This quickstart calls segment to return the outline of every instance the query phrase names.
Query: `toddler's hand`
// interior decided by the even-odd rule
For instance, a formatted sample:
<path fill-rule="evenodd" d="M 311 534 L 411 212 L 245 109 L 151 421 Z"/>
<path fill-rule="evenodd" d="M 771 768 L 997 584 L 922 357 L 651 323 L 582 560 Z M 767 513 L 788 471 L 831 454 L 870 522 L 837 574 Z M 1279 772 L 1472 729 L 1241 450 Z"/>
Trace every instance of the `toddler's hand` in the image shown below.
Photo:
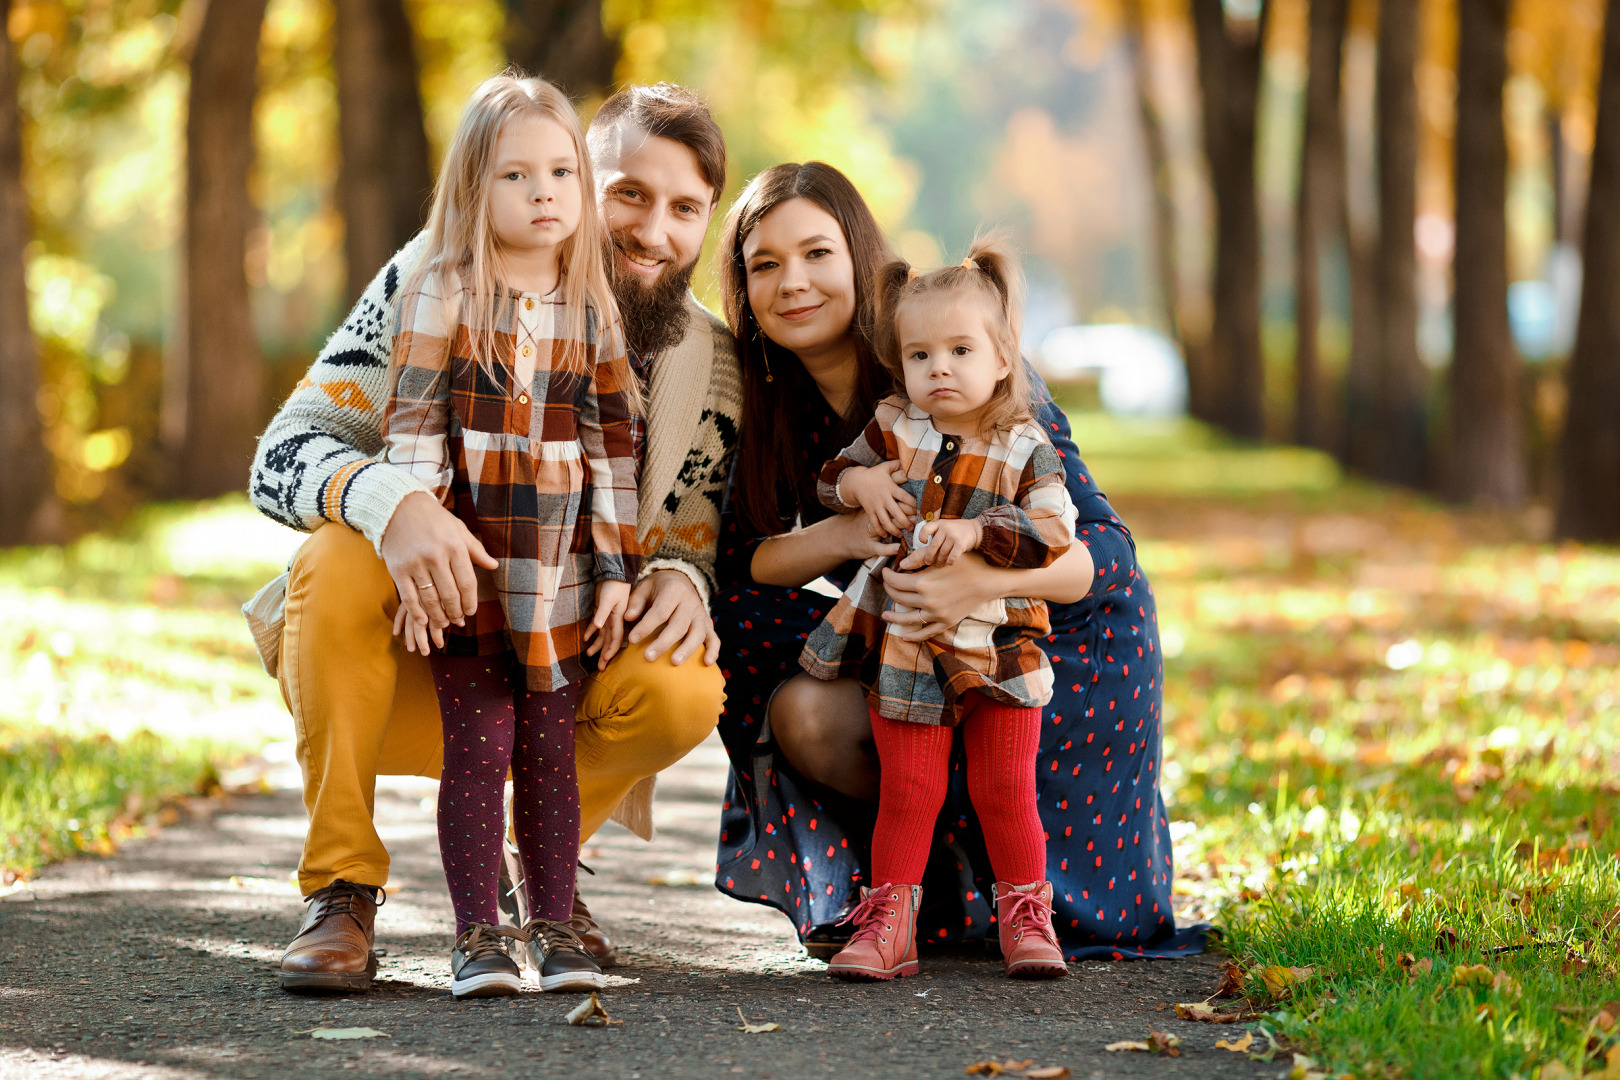
<path fill-rule="evenodd" d="M 915 500 L 899 484 L 905 477 L 905 469 L 897 462 L 886 462 L 870 467 L 852 467 L 842 473 L 838 484 L 840 496 L 846 504 L 858 506 L 867 516 L 872 528 L 880 535 L 901 536 L 909 527 L 916 508 Z"/>
<path fill-rule="evenodd" d="M 977 520 L 969 519 L 941 519 L 920 524 L 917 529 L 918 541 L 926 545 L 914 548 L 914 552 L 919 556 L 921 565 L 952 565 L 964 554 L 978 547 L 982 539 L 982 527 Z"/>
<path fill-rule="evenodd" d="M 408 652 L 416 652 L 425 657 L 430 654 L 430 642 L 440 648 L 444 647 L 443 630 L 427 621 L 419 621 L 412 616 L 407 606 L 402 601 L 393 619 L 393 636 L 402 636 Z"/>
<path fill-rule="evenodd" d="M 631 593 L 631 584 L 615 580 L 601 580 L 596 585 L 596 611 L 587 637 L 601 636 L 601 644 L 599 665 L 605 665 L 618 652 L 624 639 L 625 613 Z"/>

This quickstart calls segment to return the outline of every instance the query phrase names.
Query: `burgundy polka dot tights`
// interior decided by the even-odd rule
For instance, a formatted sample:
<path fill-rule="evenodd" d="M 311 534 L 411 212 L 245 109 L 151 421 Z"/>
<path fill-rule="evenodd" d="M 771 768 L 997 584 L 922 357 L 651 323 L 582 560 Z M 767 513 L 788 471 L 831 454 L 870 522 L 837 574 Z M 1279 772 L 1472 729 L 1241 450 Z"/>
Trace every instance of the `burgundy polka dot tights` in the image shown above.
<path fill-rule="evenodd" d="M 443 722 L 444 754 L 437 818 L 441 857 L 456 917 L 458 936 L 474 923 L 499 922 L 496 891 L 503 834 L 504 784 L 509 764 L 513 776 L 515 833 L 525 875 L 530 916 L 560 921 L 570 915 L 579 844 L 580 813 L 573 745 L 578 684 L 551 693 L 525 690 L 522 671 L 510 653 L 483 657 L 450 657 L 435 652 L 430 659 Z"/>

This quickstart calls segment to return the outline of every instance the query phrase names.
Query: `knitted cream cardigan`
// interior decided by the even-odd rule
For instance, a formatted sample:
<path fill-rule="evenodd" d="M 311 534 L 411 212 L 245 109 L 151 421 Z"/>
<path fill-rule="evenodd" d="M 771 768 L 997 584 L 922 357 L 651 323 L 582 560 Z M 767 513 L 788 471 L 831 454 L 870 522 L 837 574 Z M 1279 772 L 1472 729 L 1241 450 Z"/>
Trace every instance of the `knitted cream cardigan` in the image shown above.
<path fill-rule="evenodd" d="M 250 499 L 263 514 L 291 527 L 309 532 L 327 522 L 343 523 L 366 536 L 377 550 L 398 503 L 409 493 L 428 490 L 405 471 L 384 462 L 380 415 L 386 400 L 395 297 L 422 244 L 419 236 L 397 252 L 376 276 L 260 438 L 249 484 Z M 657 358 L 647 396 L 647 451 L 639 483 L 638 537 L 648 557 L 641 574 L 674 569 L 687 575 L 707 604 L 712 589 L 721 504 L 738 435 L 741 411 L 741 379 L 730 330 L 689 295 L 690 324 L 686 337 Z M 267 585 L 243 608 L 268 673 L 277 675 L 287 579 L 285 573 Z M 651 780 L 635 788 L 613 817 L 645 838 L 651 836 Z"/>

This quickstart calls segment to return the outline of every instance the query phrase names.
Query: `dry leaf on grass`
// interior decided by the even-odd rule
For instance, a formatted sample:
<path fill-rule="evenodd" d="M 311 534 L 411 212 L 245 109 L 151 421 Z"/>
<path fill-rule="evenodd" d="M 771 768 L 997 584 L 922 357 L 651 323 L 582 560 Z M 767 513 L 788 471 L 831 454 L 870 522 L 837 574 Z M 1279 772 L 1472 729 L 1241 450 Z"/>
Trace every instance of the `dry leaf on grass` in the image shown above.
<path fill-rule="evenodd" d="M 774 1022 L 754 1023 L 749 1023 L 738 1006 L 737 1012 L 743 1024 L 736 1029 L 748 1034 L 772 1032 L 781 1030 L 780 1025 Z"/>
<path fill-rule="evenodd" d="M 1570 950 L 1561 966 L 1561 973 L 1566 976 L 1577 976 L 1583 973 L 1588 966 L 1588 962 L 1577 953 Z"/>
<path fill-rule="evenodd" d="M 1620 1002 L 1610 1001 L 1601 1005 L 1592 1021 L 1593 1026 L 1605 1032 L 1612 1031 L 1620 1020 Z"/>
<path fill-rule="evenodd" d="M 586 1026 L 601 1027 L 622 1024 L 622 1021 L 612 1019 L 600 1003 L 597 994 L 592 993 L 565 1017 L 570 1026 Z"/>
<path fill-rule="evenodd" d="M 387 1033 L 368 1027 L 352 1027 L 350 1028 L 322 1028 L 312 1029 L 307 1032 L 313 1039 L 332 1040 L 346 1040 L 379 1037 L 390 1037 Z"/>
<path fill-rule="evenodd" d="M 1291 967 L 1279 965 L 1271 965 L 1264 968 L 1261 973 L 1261 979 L 1267 991 L 1273 998 L 1282 999 L 1290 995 L 1294 987 L 1310 978 L 1315 972 L 1315 967 Z"/>
<path fill-rule="evenodd" d="M 1214 1047 L 1238 1053 L 1248 1052 L 1254 1043 L 1254 1036 L 1252 1031 L 1246 1031 L 1241 1038 L 1231 1041 L 1223 1039 L 1216 1042 Z"/>
<path fill-rule="evenodd" d="M 1456 930 L 1447 924 L 1441 927 L 1437 934 L 1435 941 L 1435 948 L 1439 951 L 1445 951 L 1457 949 L 1461 940 L 1462 940 Z M 1466 948 L 1466 941 L 1461 944 Z"/>
<path fill-rule="evenodd" d="M 1479 986 L 1492 986 L 1496 974 L 1487 965 L 1480 965 L 1460 965 L 1453 968 L 1452 973 L 1452 985 L 1456 987 Z"/>
<path fill-rule="evenodd" d="M 1239 995 L 1243 994 L 1243 987 L 1246 980 L 1246 973 L 1240 965 L 1229 960 L 1224 965 L 1219 983 L 1212 997 L 1219 997 Z"/>
<path fill-rule="evenodd" d="M 1315 1070 L 1316 1062 L 1308 1056 L 1295 1052 L 1293 1056 L 1293 1065 L 1289 1072 L 1285 1074 L 1286 1080 L 1327 1080 L 1327 1073 Z"/>
<path fill-rule="evenodd" d="M 1540 1080 L 1575 1080 L 1574 1075 L 1562 1062 L 1554 1061 L 1541 1066 L 1539 1073 Z"/>

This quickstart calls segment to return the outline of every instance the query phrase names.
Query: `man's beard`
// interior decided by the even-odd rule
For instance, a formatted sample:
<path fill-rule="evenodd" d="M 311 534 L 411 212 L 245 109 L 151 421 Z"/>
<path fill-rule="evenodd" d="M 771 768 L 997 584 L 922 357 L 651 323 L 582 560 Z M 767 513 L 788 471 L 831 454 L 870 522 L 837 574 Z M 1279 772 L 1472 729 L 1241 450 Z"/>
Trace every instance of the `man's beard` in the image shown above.
<path fill-rule="evenodd" d="M 629 348 L 641 357 L 649 357 L 679 342 L 685 335 L 690 319 L 690 312 L 685 303 L 689 285 L 696 268 L 696 260 L 684 267 L 677 267 L 671 257 L 644 248 L 624 234 L 613 235 L 610 268 L 611 287 L 618 305 Z M 648 284 L 633 271 L 622 268 L 619 261 L 621 253 L 649 259 L 666 258 L 666 266 L 657 278 Z"/>

